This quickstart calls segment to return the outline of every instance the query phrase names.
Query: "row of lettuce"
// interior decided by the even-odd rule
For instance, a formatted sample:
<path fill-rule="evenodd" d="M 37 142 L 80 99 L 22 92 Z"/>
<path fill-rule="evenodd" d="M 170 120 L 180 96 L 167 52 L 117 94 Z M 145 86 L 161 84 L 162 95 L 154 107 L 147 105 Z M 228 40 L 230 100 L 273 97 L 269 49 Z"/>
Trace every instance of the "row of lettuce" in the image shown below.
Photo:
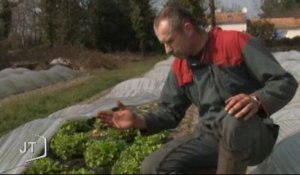
<path fill-rule="evenodd" d="M 76 121 L 67 121 L 54 136 L 50 141 L 49 156 L 46 158 L 35 161 L 26 171 L 27 174 L 49 174 L 53 173 L 66 174 L 134 174 L 139 173 L 141 164 L 144 158 L 161 146 L 168 138 L 168 132 L 163 132 L 149 136 L 142 136 L 138 130 L 119 130 L 110 128 L 97 119 L 93 118 L 92 119 Z M 158 105 L 144 105 L 138 107 L 139 111 L 145 112 L 149 110 L 153 110 Z"/>

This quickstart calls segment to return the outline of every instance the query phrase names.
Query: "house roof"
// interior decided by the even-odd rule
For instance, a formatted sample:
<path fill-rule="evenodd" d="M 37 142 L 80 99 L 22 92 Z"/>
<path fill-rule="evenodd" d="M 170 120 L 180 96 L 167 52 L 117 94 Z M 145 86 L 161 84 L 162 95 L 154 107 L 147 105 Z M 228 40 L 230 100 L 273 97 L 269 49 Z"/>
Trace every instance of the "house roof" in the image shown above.
<path fill-rule="evenodd" d="M 233 23 L 231 24 L 240 23 L 245 23 L 246 21 L 246 17 L 245 13 L 241 12 L 216 12 L 215 15 L 216 19 L 216 23 L 219 24 L 229 24 Z"/>
<path fill-rule="evenodd" d="M 265 20 L 275 25 L 273 26 L 278 29 L 285 29 L 296 28 L 300 28 L 300 18 L 288 17 L 283 17 L 281 18 L 270 18 L 256 19 L 253 21 L 261 20 Z"/>

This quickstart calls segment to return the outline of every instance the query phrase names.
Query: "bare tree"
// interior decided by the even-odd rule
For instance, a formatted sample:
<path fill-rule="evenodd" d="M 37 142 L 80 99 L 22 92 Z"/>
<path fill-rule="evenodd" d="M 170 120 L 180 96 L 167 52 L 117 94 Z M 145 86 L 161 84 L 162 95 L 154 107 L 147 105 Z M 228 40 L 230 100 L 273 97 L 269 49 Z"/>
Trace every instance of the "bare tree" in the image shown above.
<path fill-rule="evenodd" d="M 42 32 L 40 25 L 41 19 L 40 20 L 40 15 L 39 0 L 31 0 L 29 1 L 18 1 L 14 6 L 12 9 L 12 24 L 10 38 L 17 48 L 19 46 L 25 47 L 40 44 Z"/>
<path fill-rule="evenodd" d="M 2 27 L 0 32 L 0 38 L 7 38 L 9 34 L 11 25 L 11 14 L 12 16 L 11 7 L 11 2 L 10 4 L 9 0 L 1 0 L 0 3 L 0 21 L 2 25 L 0 26 Z"/>
<path fill-rule="evenodd" d="M 211 25 L 212 27 L 216 26 L 215 10 L 215 4 L 214 0 L 209 0 L 210 14 Z"/>

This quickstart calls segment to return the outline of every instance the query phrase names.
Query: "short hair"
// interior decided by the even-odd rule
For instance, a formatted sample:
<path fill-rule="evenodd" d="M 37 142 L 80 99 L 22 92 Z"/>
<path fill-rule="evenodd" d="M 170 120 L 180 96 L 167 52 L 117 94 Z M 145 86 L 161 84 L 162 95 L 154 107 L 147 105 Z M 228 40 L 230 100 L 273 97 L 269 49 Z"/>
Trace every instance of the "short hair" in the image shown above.
<path fill-rule="evenodd" d="M 183 24 L 186 22 L 190 22 L 196 29 L 197 27 L 197 25 L 196 20 L 190 12 L 176 4 L 167 4 L 157 15 L 154 20 L 154 27 L 157 28 L 159 24 L 162 20 L 167 20 L 169 21 L 172 28 L 172 30 L 182 30 L 183 26 Z"/>

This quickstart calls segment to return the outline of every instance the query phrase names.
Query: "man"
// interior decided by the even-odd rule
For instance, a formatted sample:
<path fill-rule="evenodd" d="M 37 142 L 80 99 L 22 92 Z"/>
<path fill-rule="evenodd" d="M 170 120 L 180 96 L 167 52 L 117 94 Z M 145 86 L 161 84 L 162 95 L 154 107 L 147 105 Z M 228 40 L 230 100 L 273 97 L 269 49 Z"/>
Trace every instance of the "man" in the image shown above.
<path fill-rule="evenodd" d="M 155 19 L 154 24 L 155 33 L 160 42 L 164 44 L 166 52 L 175 56 L 176 58 L 170 71 L 161 95 L 158 111 L 141 117 L 123 106 L 123 110 L 114 113 L 104 112 L 99 112 L 99 118 L 119 129 L 140 128 L 143 134 L 152 134 L 162 130 L 176 127 L 184 115 L 186 110 L 192 103 L 199 107 L 202 124 L 195 134 L 171 141 L 160 148 L 145 159 L 142 165 L 141 173 L 185 173 L 197 169 L 217 166 L 217 173 L 245 173 L 247 166 L 259 164 L 269 155 L 275 143 L 279 127 L 271 122 L 270 115 L 278 110 L 288 103 L 294 95 L 298 85 L 295 79 L 281 67 L 270 53 L 253 37 L 244 33 L 232 31 L 223 31 L 219 28 L 214 28 L 208 33 L 197 27 L 195 20 L 189 12 L 177 6 L 168 5 L 162 9 Z"/>

